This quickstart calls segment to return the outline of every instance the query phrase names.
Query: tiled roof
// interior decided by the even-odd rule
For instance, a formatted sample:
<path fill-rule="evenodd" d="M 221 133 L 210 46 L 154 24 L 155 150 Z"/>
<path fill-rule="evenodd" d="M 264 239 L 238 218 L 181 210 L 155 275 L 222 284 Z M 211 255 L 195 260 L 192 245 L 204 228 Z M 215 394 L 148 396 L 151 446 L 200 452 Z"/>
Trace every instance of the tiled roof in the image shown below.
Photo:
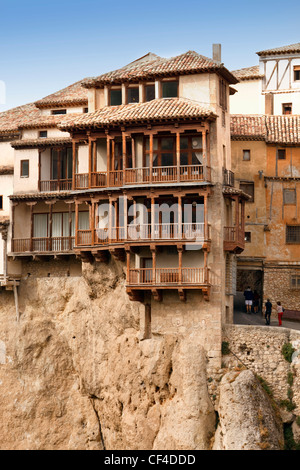
<path fill-rule="evenodd" d="M 206 108 L 191 100 L 180 98 L 171 98 L 169 99 L 156 99 L 145 103 L 131 104 L 116 106 L 107 106 L 93 113 L 84 114 L 72 119 L 65 119 L 58 127 L 63 130 L 67 130 L 73 128 L 82 128 L 103 127 L 111 125 L 116 125 L 138 123 L 153 121 L 161 121 L 187 119 L 197 119 L 201 118 L 216 117 L 210 109 Z"/>
<path fill-rule="evenodd" d="M 263 140 L 268 143 L 291 144 L 296 144 L 300 143 L 300 116 L 292 115 L 287 116 L 279 115 L 231 115 L 231 140 Z"/>
<path fill-rule="evenodd" d="M 73 117 L 77 117 L 81 115 L 82 114 L 76 113 L 65 114 L 55 115 L 45 115 L 40 113 L 39 116 L 34 119 L 30 120 L 27 120 L 27 121 L 20 124 L 19 129 L 32 129 L 51 128 L 55 127 L 68 116 Z"/>
<path fill-rule="evenodd" d="M 12 166 L 0 166 L 0 175 L 13 175 L 14 173 L 14 167 Z"/>
<path fill-rule="evenodd" d="M 140 80 L 153 79 L 156 77 L 161 77 L 196 73 L 207 72 L 218 72 L 224 75 L 230 83 L 237 83 L 235 77 L 225 68 L 223 64 L 215 61 L 199 54 L 194 51 L 189 51 L 185 53 L 168 59 L 159 57 L 153 55 L 149 55 L 149 61 L 138 60 L 124 67 L 111 72 L 106 73 L 94 78 L 88 79 L 84 81 L 84 87 L 103 86 L 106 84 L 113 84 L 125 82 L 131 82 Z"/>
<path fill-rule="evenodd" d="M 64 137 L 60 138 L 49 138 L 29 139 L 25 139 L 14 141 L 11 143 L 11 147 L 20 149 L 21 148 L 36 148 L 54 146 L 65 145 L 70 144 L 72 143 L 72 139 L 67 137 L 63 138 Z"/>
<path fill-rule="evenodd" d="M 273 55 L 291 53 L 296 53 L 300 52 L 300 43 L 297 43 L 289 45 L 275 48 L 264 50 L 256 53 L 260 56 Z"/>
<path fill-rule="evenodd" d="M 272 143 L 282 143 L 286 144 L 293 143 L 291 144 L 300 143 L 300 116 L 277 116 L 273 115 L 267 117 L 267 142 Z"/>
<path fill-rule="evenodd" d="M 243 191 L 237 188 L 226 186 L 223 189 L 223 194 L 226 196 L 235 196 L 237 195 L 247 200 L 252 199 L 250 198 L 252 197 Z"/>
<path fill-rule="evenodd" d="M 50 108 L 63 106 L 86 105 L 88 104 L 88 98 L 86 89 L 82 87 L 83 79 L 69 86 L 42 99 L 35 102 L 35 105 L 39 108 Z"/>
<path fill-rule="evenodd" d="M 264 77 L 264 75 L 260 73 L 258 64 L 257 66 L 253 66 L 233 71 L 232 72 L 232 73 L 239 81 L 259 79 Z"/>
<path fill-rule="evenodd" d="M 0 113 L 0 135 L 6 135 L 10 134 L 14 132 L 18 132 L 19 125 L 24 123 L 28 123 L 32 120 L 37 118 L 40 114 L 40 110 L 35 107 L 33 103 L 11 109 L 7 111 Z"/>
<path fill-rule="evenodd" d="M 266 125 L 265 121 L 267 116 L 261 115 L 231 115 L 231 136 L 232 140 L 265 140 L 267 133 Z"/>

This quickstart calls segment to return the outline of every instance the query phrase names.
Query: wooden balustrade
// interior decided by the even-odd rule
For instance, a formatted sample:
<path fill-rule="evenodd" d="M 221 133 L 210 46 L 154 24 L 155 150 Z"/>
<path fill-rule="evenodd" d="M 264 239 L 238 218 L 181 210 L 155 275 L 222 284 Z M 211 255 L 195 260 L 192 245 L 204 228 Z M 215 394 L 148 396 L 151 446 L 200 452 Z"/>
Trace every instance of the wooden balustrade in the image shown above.
<path fill-rule="evenodd" d="M 239 227 L 224 227 L 224 250 L 239 253 L 244 250 L 245 244 L 245 235 L 244 230 Z"/>
<path fill-rule="evenodd" d="M 38 252 L 40 253 L 45 252 L 64 252 L 73 250 L 75 241 L 75 237 L 47 237 L 41 238 L 33 237 L 35 238 L 19 239 L 14 239 L 12 245 L 12 251 L 15 253 Z"/>
<path fill-rule="evenodd" d="M 40 191 L 43 192 L 65 191 L 70 191 L 72 188 L 72 179 L 64 179 L 62 180 L 48 180 L 40 181 Z"/>
<path fill-rule="evenodd" d="M 189 285 L 210 286 L 210 272 L 209 268 L 187 268 L 185 267 L 180 270 L 180 268 L 158 268 L 154 269 L 150 268 L 137 268 L 129 270 L 129 277 L 127 281 L 128 286 L 148 286 L 181 285 L 185 286 Z"/>

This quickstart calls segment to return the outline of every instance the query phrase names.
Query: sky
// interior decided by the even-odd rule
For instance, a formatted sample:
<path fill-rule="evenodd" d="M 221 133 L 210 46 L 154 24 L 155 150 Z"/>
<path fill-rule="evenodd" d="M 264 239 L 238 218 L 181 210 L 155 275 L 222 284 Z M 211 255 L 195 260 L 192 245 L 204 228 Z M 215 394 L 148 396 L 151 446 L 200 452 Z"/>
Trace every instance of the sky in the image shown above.
<path fill-rule="evenodd" d="M 300 12 L 300 0 L 291 0 L 287 3 L 275 0 L 230 1 L 220 0 L 153 0 L 146 2 L 131 0 L 124 1 L 80 0 L 52 0 L 48 2 L 39 0 L 0 0 L 0 111 L 35 101 L 86 77 L 96 76 L 108 71 L 116 69 L 142 56 L 151 51 L 163 57 L 171 57 L 190 50 L 194 50 L 206 56 L 212 57 L 212 43 L 222 43 L 222 60 L 229 71 L 258 64 L 257 51 L 300 42 L 299 20 Z"/>

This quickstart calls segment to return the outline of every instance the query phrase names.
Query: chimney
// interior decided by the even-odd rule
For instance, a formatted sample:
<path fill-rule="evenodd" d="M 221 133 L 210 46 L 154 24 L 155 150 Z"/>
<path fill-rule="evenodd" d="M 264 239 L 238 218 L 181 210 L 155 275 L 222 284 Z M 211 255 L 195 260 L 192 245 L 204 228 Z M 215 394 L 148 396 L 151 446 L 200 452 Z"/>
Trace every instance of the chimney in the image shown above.
<path fill-rule="evenodd" d="M 217 62 L 221 62 L 221 44 L 213 44 L 213 60 Z"/>

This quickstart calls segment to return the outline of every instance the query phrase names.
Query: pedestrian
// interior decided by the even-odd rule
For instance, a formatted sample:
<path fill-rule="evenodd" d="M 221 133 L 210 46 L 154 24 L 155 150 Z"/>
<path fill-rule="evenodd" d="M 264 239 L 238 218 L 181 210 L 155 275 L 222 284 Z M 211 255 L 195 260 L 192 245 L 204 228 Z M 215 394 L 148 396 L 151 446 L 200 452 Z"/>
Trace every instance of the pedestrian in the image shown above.
<path fill-rule="evenodd" d="M 255 314 L 258 313 L 259 307 L 259 303 L 260 297 L 257 291 L 255 290 L 254 289 L 253 298 L 253 302 L 254 312 Z"/>
<path fill-rule="evenodd" d="M 282 318 L 284 309 L 283 308 L 280 301 L 278 301 L 277 304 L 277 308 L 278 320 L 279 326 L 282 326 Z"/>
<path fill-rule="evenodd" d="M 270 299 L 267 299 L 267 302 L 265 304 L 265 313 L 266 325 L 270 325 L 270 319 L 272 311 L 272 302 L 271 304 Z"/>
<path fill-rule="evenodd" d="M 252 305 L 253 301 L 253 293 L 249 285 L 246 290 L 244 292 L 245 302 L 246 308 L 246 312 L 251 314 Z"/>

